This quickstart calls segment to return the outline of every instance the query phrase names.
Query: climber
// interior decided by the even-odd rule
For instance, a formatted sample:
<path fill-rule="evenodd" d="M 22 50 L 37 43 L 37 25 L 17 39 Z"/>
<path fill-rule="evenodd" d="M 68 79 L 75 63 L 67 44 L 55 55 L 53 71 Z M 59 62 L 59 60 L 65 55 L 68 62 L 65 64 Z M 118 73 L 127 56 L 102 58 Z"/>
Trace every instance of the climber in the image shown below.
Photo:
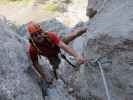
<path fill-rule="evenodd" d="M 58 55 L 60 53 L 60 49 L 62 49 L 69 54 L 75 58 L 78 63 L 83 64 L 84 62 L 84 60 L 82 56 L 77 53 L 76 52 L 74 49 L 70 48 L 67 44 L 76 38 L 80 36 L 87 31 L 87 28 L 83 28 L 75 29 L 73 32 L 69 33 L 67 37 L 60 38 L 60 37 L 55 34 L 57 33 L 51 32 L 47 32 L 41 28 L 39 24 L 36 23 L 31 21 L 27 25 L 27 30 L 30 36 L 29 40 L 30 42 L 29 51 L 29 55 L 33 64 L 33 68 L 35 72 L 36 72 L 40 79 L 44 79 L 48 82 L 49 82 L 46 76 L 43 72 L 41 65 L 38 62 L 38 57 L 39 55 L 44 56 L 46 57 L 52 66 L 53 68 L 54 77 L 57 79 L 58 79 L 57 70 L 59 66 L 60 62 L 60 59 Z"/>

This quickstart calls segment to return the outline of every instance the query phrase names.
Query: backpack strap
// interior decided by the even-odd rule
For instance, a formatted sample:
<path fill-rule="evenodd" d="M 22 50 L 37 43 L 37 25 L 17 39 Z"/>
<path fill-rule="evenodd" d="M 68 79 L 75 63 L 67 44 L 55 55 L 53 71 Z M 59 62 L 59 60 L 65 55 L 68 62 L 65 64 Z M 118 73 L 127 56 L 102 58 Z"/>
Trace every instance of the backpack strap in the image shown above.
<path fill-rule="evenodd" d="M 47 39 L 47 40 L 52 46 L 52 41 L 49 37 L 47 32 L 46 31 L 43 35 L 43 37 Z"/>
<path fill-rule="evenodd" d="M 36 48 L 39 53 L 43 53 L 42 52 L 37 46 L 32 38 L 30 36 L 29 41 L 35 48 Z"/>
<path fill-rule="evenodd" d="M 37 46 L 33 39 L 32 38 L 31 36 L 29 39 L 29 42 L 36 48 L 39 53 L 43 53 L 42 52 L 39 48 L 38 46 L 37 48 Z M 52 41 L 49 37 L 47 32 L 46 31 L 43 35 L 44 38 L 46 38 L 50 46 L 51 45 L 52 47 L 52 44 L 53 46 Z"/>

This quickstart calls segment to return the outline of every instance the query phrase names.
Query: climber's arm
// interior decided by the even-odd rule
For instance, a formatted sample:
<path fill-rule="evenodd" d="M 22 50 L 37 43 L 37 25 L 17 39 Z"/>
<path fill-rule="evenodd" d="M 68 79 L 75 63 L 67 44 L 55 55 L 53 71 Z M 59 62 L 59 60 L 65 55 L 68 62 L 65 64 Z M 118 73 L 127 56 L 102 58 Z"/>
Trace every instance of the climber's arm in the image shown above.
<path fill-rule="evenodd" d="M 72 48 L 71 48 L 62 41 L 60 41 L 58 45 L 59 47 L 74 57 L 75 57 L 76 60 L 80 63 L 81 63 L 83 59 L 82 58 L 77 52 L 76 54 L 76 51 Z"/>
<path fill-rule="evenodd" d="M 34 67 L 32 67 L 35 72 L 39 78 L 44 79 L 46 79 L 42 69 L 42 66 L 39 64 L 38 59 L 38 55 L 37 50 L 30 45 L 29 50 L 29 55 L 31 59 L 33 66 Z"/>
<path fill-rule="evenodd" d="M 46 79 L 46 77 L 44 73 L 43 72 L 42 67 L 38 62 L 38 60 L 33 60 L 35 61 L 32 60 L 33 65 L 33 69 L 37 75 L 40 79 Z"/>
<path fill-rule="evenodd" d="M 54 44 L 55 44 L 68 53 L 74 57 L 76 58 L 74 59 L 76 59 L 78 63 L 82 64 L 84 61 L 82 57 L 82 55 L 81 57 L 78 53 L 77 54 L 75 50 L 71 48 L 62 41 L 57 35 L 53 33 L 49 33 L 49 36 Z M 87 29 L 84 28 L 84 29 L 77 30 L 76 32 L 82 33 L 86 32 Z"/>

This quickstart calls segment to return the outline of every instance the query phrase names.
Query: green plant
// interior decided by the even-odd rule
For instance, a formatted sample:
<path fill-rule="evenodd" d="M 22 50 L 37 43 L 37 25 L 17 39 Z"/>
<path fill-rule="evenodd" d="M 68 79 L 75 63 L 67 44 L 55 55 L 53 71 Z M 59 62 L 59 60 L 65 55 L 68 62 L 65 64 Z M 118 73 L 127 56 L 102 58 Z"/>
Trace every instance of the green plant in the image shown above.
<path fill-rule="evenodd" d="M 54 12 L 58 10 L 58 5 L 53 3 L 48 3 L 48 4 L 44 6 L 44 8 L 45 10 L 50 12 Z"/>

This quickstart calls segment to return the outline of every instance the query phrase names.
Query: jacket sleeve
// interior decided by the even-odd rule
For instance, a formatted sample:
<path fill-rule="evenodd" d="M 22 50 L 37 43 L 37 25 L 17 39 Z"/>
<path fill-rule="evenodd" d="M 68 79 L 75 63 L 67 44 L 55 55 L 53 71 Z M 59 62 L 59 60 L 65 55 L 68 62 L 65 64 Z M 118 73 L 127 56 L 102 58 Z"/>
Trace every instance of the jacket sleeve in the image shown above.
<path fill-rule="evenodd" d="M 56 33 L 52 32 L 48 32 L 48 35 L 50 39 L 51 39 L 54 44 L 58 45 L 61 39 L 60 38 Z"/>

